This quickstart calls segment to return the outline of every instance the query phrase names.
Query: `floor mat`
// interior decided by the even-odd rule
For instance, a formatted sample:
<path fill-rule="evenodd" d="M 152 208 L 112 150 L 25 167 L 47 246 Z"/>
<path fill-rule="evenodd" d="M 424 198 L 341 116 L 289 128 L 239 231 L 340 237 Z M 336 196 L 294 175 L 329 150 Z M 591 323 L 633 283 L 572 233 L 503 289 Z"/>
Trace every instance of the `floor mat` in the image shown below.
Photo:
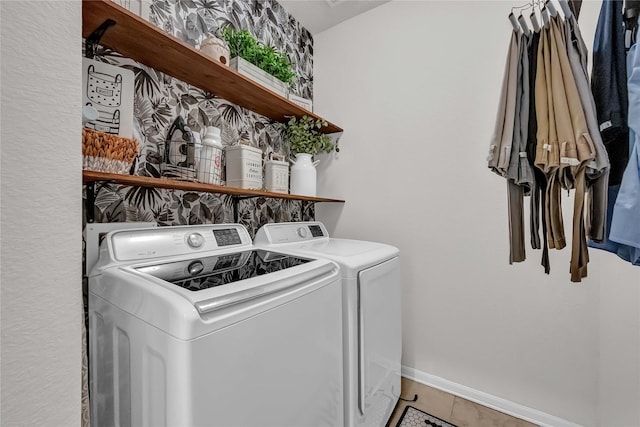
<path fill-rule="evenodd" d="M 410 406 L 406 406 L 404 411 L 399 421 L 395 427 L 458 427 L 441 419 Z"/>

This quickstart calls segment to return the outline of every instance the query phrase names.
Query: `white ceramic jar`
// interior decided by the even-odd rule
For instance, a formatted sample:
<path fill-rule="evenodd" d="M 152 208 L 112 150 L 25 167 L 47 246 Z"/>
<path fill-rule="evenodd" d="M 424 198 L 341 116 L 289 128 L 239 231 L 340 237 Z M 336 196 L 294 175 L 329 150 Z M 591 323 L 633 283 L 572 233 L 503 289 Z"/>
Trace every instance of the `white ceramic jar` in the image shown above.
<path fill-rule="evenodd" d="M 222 157 L 223 148 L 221 142 L 220 129 L 209 125 L 206 129 L 205 137 L 202 140 L 202 146 L 198 163 L 197 177 L 200 182 L 218 185 L 221 183 Z"/>
<path fill-rule="evenodd" d="M 199 50 L 206 55 L 223 64 L 229 66 L 229 58 L 230 52 L 224 41 L 216 37 L 211 36 L 207 38 L 201 42 Z"/>
<path fill-rule="evenodd" d="M 295 161 L 291 160 L 293 164 L 291 167 L 291 173 L 290 192 L 291 194 L 315 197 L 316 195 L 316 169 L 315 167 L 318 162 L 313 162 L 311 154 L 300 153 L 296 155 Z"/>
<path fill-rule="evenodd" d="M 270 159 L 265 162 L 265 174 L 264 178 L 265 184 L 265 189 L 270 192 L 285 193 L 285 194 L 289 192 L 289 165 L 287 162 L 275 159 Z"/>

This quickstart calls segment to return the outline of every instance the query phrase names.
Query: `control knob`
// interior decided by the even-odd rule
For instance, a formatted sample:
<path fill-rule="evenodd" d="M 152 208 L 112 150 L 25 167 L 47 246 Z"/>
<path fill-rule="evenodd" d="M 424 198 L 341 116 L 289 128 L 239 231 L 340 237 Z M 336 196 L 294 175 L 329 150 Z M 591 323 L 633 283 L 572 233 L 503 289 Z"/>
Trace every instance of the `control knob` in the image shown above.
<path fill-rule="evenodd" d="M 204 244 L 205 240 L 203 236 L 199 233 L 192 233 L 187 236 L 187 243 L 190 247 L 195 249 L 199 248 Z"/>
<path fill-rule="evenodd" d="M 198 260 L 197 260 L 190 263 L 187 268 L 188 272 L 193 276 L 198 274 L 202 272 L 204 268 L 204 266 L 202 262 Z"/>

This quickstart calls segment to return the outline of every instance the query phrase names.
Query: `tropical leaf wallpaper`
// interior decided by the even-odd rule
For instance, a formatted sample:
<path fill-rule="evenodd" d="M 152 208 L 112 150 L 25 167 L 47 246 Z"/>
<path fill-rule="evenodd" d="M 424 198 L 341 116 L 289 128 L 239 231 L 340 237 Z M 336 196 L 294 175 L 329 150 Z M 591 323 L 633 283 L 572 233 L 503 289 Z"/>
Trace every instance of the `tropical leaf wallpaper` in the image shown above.
<path fill-rule="evenodd" d="M 210 35 L 220 36 L 222 27 L 229 26 L 239 30 L 245 29 L 266 45 L 286 54 L 293 66 L 293 70 L 297 77 L 290 89 L 296 94 L 312 100 L 313 93 L 312 87 L 313 79 L 313 40 L 311 34 L 298 23 L 280 4 L 273 0 L 152 0 L 150 16 L 150 21 L 167 32 L 195 47 L 205 38 Z"/>
<path fill-rule="evenodd" d="M 105 48 L 99 48 L 94 59 L 131 70 L 135 75 L 134 114 L 134 137 L 141 142 L 141 152 L 132 169 L 136 175 L 159 177 L 163 149 L 169 126 L 179 114 L 192 129 L 202 134 L 207 125 L 220 127 L 223 145 L 232 145 L 241 142 L 261 149 L 266 157 L 271 153 L 285 155 L 285 148 L 275 125 L 267 118 L 171 77 Z M 311 35 L 274 0 L 152 0 L 150 10 L 150 21 L 174 36 L 194 46 L 210 35 L 217 35 L 227 24 L 237 29 L 246 29 L 262 42 L 287 54 L 298 77 L 292 82 L 291 91 L 296 94 L 311 99 L 313 94 L 313 40 Z M 234 203 L 231 196 L 106 184 L 98 188 L 94 214 L 96 222 L 155 221 L 162 225 L 175 225 L 234 222 Z M 313 203 L 275 199 L 255 198 L 238 201 L 237 220 L 246 226 L 252 237 L 261 225 L 270 222 L 313 220 L 315 215 Z"/>
<path fill-rule="evenodd" d="M 94 211 L 94 219 L 96 223 L 115 222 L 157 222 L 159 226 L 238 222 L 246 227 L 252 238 L 262 225 L 273 222 L 286 222 L 313 221 L 315 217 L 314 203 L 294 200 L 285 200 L 260 197 L 237 200 L 237 220 L 235 217 L 233 197 L 225 195 L 191 192 L 178 190 L 135 187 L 107 183 L 103 185 L 96 186 L 97 194 Z M 86 218 L 85 211 L 82 218 Z"/>

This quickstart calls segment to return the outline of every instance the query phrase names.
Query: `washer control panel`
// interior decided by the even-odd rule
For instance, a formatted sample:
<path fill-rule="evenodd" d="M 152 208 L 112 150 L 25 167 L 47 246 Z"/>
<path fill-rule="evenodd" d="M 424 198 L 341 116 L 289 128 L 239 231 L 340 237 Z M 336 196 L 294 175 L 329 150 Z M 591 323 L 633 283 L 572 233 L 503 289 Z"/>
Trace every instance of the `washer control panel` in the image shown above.
<path fill-rule="evenodd" d="M 107 239 L 114 260 L 123 261 L 141 260 L 172 256 L 177 256 L 232 248 L 242 250 L 252 248 L 252 243 L 249 234 L 245 227 L 239 224 L 210 224 L 208 225 L 178 226 L 162 227 L 149 229 L 123 230 L 110 233 Z M 194 266 L 194 272 L 198 267 Z"/>

